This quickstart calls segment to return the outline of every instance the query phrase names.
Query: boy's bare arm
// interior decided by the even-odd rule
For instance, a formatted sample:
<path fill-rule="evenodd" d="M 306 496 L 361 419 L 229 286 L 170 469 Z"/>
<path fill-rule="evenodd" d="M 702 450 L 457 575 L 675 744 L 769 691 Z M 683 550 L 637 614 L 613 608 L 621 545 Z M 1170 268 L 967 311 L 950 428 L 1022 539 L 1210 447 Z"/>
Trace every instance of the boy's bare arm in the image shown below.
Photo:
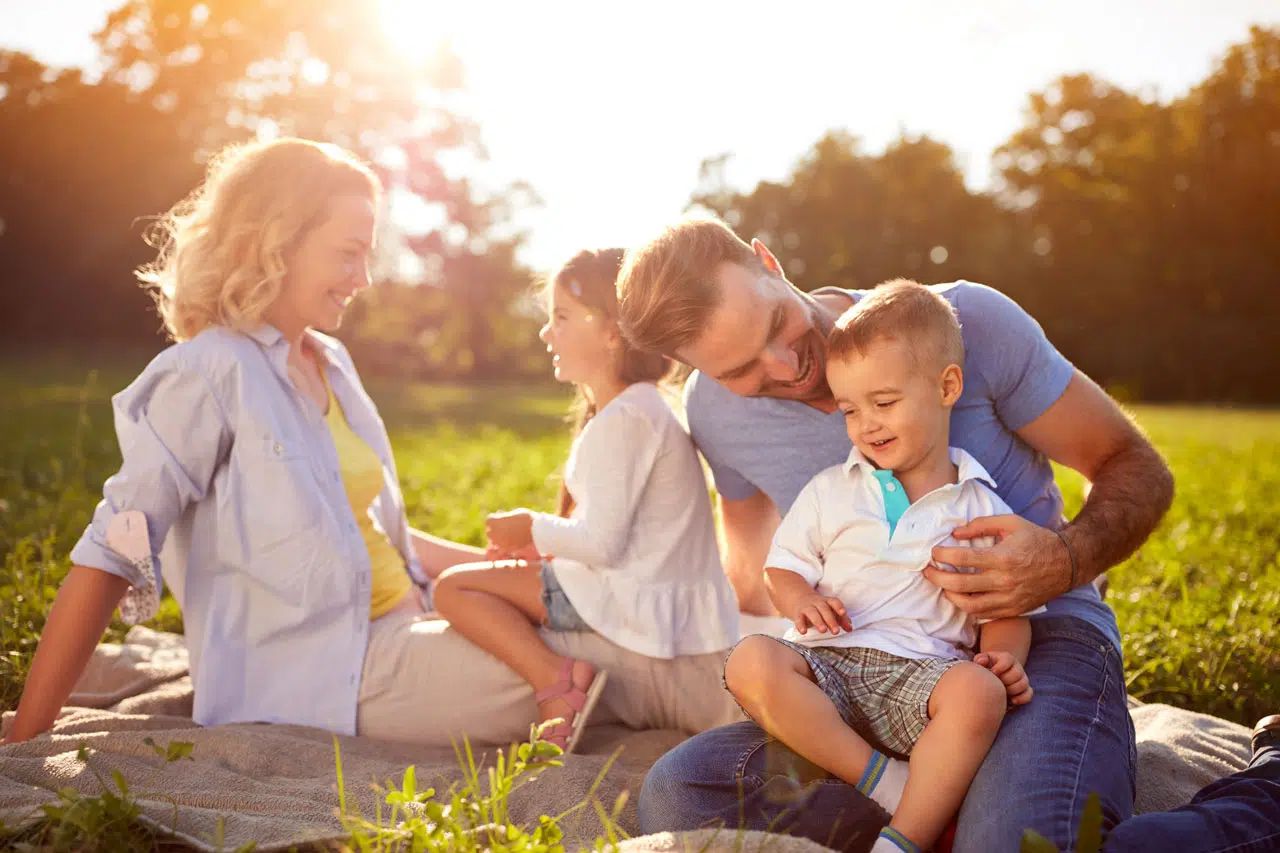
<path fill-rule="evenodd" d="M 1025 666 L 1031 642 L 1031 629 L 1029 619 L 1022 617 L 999 619 L 983 624 L 980 631 L 979 650 L 983 652 L 991 652 L 1006 651 L 1012 654 L 1019 664 Z"/>
<path fill-rule="evenodd" d="M 980 653 L 975 656 L 974 662 L 989 669 L 1005 686 L 1009 701 L 1016 706 L 1030 701 L 1033 691 L 1025 671 L 1025 666 L 1031 642 L 1031 629 L 1029 620 L 1025 616 L 995 620 L 982 625 L 979 643 Z"/>
<path fill-rule="evenodd" d="M 814 627 L 820 633 L 837 633 L 851 630 L 851 623 L 843 604 L 836 598 L 822 595 L 799 574 L 785 569 L 769 567 L 765 570 L 766 585 L 771 600 L 782 616 L 792 620 L 800 634 L 807 633 L 808 627 Z"/>

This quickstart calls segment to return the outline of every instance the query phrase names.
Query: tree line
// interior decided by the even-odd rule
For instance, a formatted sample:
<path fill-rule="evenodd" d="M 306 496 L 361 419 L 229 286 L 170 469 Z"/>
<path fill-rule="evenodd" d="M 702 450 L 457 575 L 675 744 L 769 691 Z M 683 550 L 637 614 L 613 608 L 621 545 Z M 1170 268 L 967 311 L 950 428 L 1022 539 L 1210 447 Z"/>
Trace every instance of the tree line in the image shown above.
<path fill-rule="evenodd" d="M 105 63 L 101 79 L 88 81 L 81 71 L 49 69 L 22 53 L 0 50 L 0 338 L 20 348 L 159 348 L 161 325 L 129 272 L 151 255 L 141 238 L 148 217 L 164 210 L 199 181 L 203 162 L 220 144 L 272 131 L 338 142 L 367 157 L 395 193 L 412 195 L 439 214 L 423 233 L 387 233 L 384 242 L 417 258 L 415 276 L 403 275 L 394 252 L 377 272 L 378 286 L 355 304 L 342 333 L 366 372 L 441 378 L 483 378 L 544 373 L 528 291 L 535 277 L 516 257 L 525 235 L 512 225 L 516 214 L 538 197 L 524 184 L 484 190 L 441 163 L 485 159 L 480 126 L 463 110 L 464 69 L 444 45 L 420 63 L 398 59 L 362 0 L 297 2 L 126 0 L 95 37 Z M 1182 97 L 1165 102 L 1085 74 L 1067 75 L 1029 96 L 1022 126 L 994 154 L 995 185 L 985 192 L 968 189 L 951 148 L 937 139 L 903 136 L 878 153 L 866 152 L 853 132 L 832 129 L 800 158 L 786 179 L 739 190 L 725 180 L 727 154 L 705 160 L 689 206 L 715 211 L 746 237 L 761 236 L 775 251 L 798 286 L 866 287 L 901 275 L 932 282 L 964 278 L 991 284 L 1023 303 L 1067 356 L 1118 394 L 1131 399 L 1272 402 L 1280 399 L 1280 212 L 1280 30 L 1255 27 L 1221 57 L 1207 78 Z"/>

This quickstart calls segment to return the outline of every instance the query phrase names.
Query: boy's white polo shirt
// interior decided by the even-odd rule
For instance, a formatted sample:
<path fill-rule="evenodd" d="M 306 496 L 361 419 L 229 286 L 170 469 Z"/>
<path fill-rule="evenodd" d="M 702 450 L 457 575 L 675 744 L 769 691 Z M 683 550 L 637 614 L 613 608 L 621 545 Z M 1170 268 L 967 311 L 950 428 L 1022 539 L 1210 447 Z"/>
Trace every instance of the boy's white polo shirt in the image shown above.
<path fill-rule="evenodd" d="M 825 596 L 840 598 L 848 612 L 853 631 L 830 635 L 811 629 L 803 636 L 792 626 L 785 635 L 786 640 L 809 646 L 868 647 L 906 658 L 971 658 L 977 638 L 977 622 L 953 604 L 922 574 L 936 545 L 990 546 L 992 537 L 962 542 L 951 537 L 952 531 L 977 518 L 1013 512 L 994 490 L 995 484 L 986 469 L 964 450 L 950 447 L 949 456 L 958 469 L 958 483 L 942 486 L 906 507 L 894 527 L 886 513 L 886 498 L 893 504 L 903 499 L 901 484 L 886 472 L 880 472 L 854 447 L 846 463 L 823 470 L 807 484 L 777 530 L 766 566 L 796 572 Z"/>

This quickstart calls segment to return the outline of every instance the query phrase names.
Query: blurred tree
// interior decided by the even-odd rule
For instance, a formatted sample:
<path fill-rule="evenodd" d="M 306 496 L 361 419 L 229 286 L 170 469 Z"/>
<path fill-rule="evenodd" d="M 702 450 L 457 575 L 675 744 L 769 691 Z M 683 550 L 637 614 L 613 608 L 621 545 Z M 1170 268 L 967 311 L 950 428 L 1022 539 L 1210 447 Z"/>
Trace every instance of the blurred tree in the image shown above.
<path fill-rule="evenodd" d="M 141 217 L 164 209 L 197 181 L 201 171 L 188 150 L 176 145 L 173 117 L 139 100 L 125 87 L 114 83 L 86 84 L 78 71 L 49 70 L 25 55 L 0 51 L 0 251 L 0 339 L 12 345 L 139 341 L 154 348 L 160 323 L 146 294 L 138 288 L 129 271 L 152 255 L 141 239 Z"/>
<path fill-rule="evenodd" d="M 1023 126 L 993 155 L 998 184 L 991 194 L 970 193 L 948 147 L 927 137 L 899 137 L 877 156 L 863 153 L 856 137 L 839 130 L 824 135 L 781 182 L 762 182 L 748 192 L 733 190 L 726 178 L 728 154 L 705 160 L 691 204 L 719 214 L 745 237 L 759 236 L 777 252 L 791 279 L 807 290 L 820 286 L 869 287 L 890 277 L 907 276 L 928 282 L 966 278 L 990 284 L 1010 294 L 1040 320 L 1052 340 L 1078 365 L 1124 398 L 1280 401 L 1280 339 L 1272 331 L 1280 318 L 1280 30 L 1254 27 L 1248 40 L 1230 48 L 1205 82 L 1172 103 L 1119 88 L 1087 74 L 1066 75 L 1028 99 Z"/>
<path fill-rule="evenodd" d="M 1167 245 L 1178 250 L 1186 271 L 1171 296 L 1185 307 L 1179 343 L 1204 361 L 1191 377 L 1190 395 L 1211 398 L 1280 400 L 1280 338 L 1273 332 L 1280 323 L 1280 29 L 1252 28 L 1248 40 L 1230 48 L 1207 79 L 1176 105 L 1179 123 L 1193 128 L 1193 143 L 1183 169 L 1173 176 L 1171 193 L 1183 199 L 1178 229 Z"/>
<path fill-rule="evenodd" d="M 727 155 L 704 161 L 692 204 L 718 214 L 745 236 L 759 236 L 781 257 L 790 278 L 806 290 L 821 286 L 870 287 L 883 280 L 903 276 L 934 282 L 961 277 L 981 281 L 996 275 L 995 261 L 1013 250 L 1015 221 L 989 198 L 969 192 L 949 146 L 927 137 L 898 137 L 878 157 L 862 153 L 858 139 L 843 130 L 825 134 L 797 164 L 784 183 L 762 182 L 747 194 L 731 190 L 725 179 Z"/>
<path fill-rule="evenodd" d="M 1100 382 L 1134 381 L 1157 356 L 1150 334 L 1134 334 L 1131 327 L 1170 272 L 1151 255 L 1170 226 L 1162 185 L 1170 186 L 1186 145 L 1175 137 L 1169 109 L 1083 74 L 1060 78 L 1044 92 L 1030 95 L 1025 125 L 994 154 L 994 163 L 1002 179 L 1001 199 L 1009 207 L 1020 211 L 1033 251 L 1040 260 L 1032 302 L 1052 338 Z"/>
<path fill-rule="evenodd" d="M 1169 105 L 1131 94 L 1084 74 L 1063 77 L 1045 92 L 1031 95 L 1026 124 L 994 156 L 1004 182 L 1002 201 L 1020 211 L 1041 262 L 1034 288 L 1038 313 L 1053 338 L 1091 375 L 1132 395 L 1151 399 L 1270 400 L 1280 399 L 1280 381 L 1271 366 L 1280 361 L 1280 345 L 1270 331 L 1280 316 L 1280 30 L 1253 28 L 1248 41 L 1230 48 L 1205 82 Z"/>
<path fill-rule="evenodd" d="M 161 211 L 197 182 L 198 170 L 186 168 L 169 183 L 153 172 L 152 160 L 198 163 L 226 142 L 291 134 L 337 142 L 360 153 L 382 174 L 392 199 L 416 196 L 416 205 L 433 226 L 411 238 L 388 228 L 384 243 L 395 251 L 415 250 L 427 281 L 394 298 L 398 313 L 441 325 L 435 336 L 452 339 L 460 351 L 435 363 L 439 369 L 492 370 L 503 363 L 508 340 L 527 345 L 527 329 L 499 328 L 529 279 L 514 257 L 523 237 L 512 225 L 514 213 L 537 200 L 525 187 L 498 187 L 484 191 L 444 167 L 447 161 L 481 165 L 486 156 L 477 127 L 462 111 L 462 66 L 445 44 L 434 45 L 422 61 L 410 61 L 389 47 L 375 10 L 361 0 L 229 0 L 215 4 L 183 0 L 126 0 L 95 37 L 105 60 L 104 80 L 88 87 L 74 73 L 54 76 L 19 63 L 0 75 L 14 135 L 36 139 L 34 128 L 74 122 L 83 132 L 71 135 L 60 154 L 33 144 L 23 172 L 36 192 L 48 194 L 56 182 L 81 199 L 84 226 L 61 229 L 64 252 L 87 256 L 83 242 L 96 232 L 122 236 L 133 218 Z M 69 292 L 100 286 L 120 299 L 119 320 L 139 304 L 128 271 L 146 253 L 119 253 L 90 265 L 99 282 L 72 273 L 64 280 Z M 7 248 L 24 259 L 0 268 L 0 274 L 24 281 L 43 264 L 38 244 L 14 245 L 0 236 L 0 259 Z M 118 195 L 119 210 L 101 210 L 102 168 L 110 163 L 116 184 L 155 187 L 150 195 L 133 190 Z M 112 160 L 137 147 L 134 126 L 164 128 L 154 141 L 162 148 L 123 162 Z M 412 351 L 405 342 L 382 339 L 360 341 L 361 348 Z M 111 323 L 124 338 L 137 335 L 138 322 Z M 38 336 L 50 325 L 36 313 L 26 327 Z M 401 268 L 394 256 L 378 266 L 395 279 Z M 93 317 L 84 317 L 80 332 L 96 335 Z M 12 209 L 15 220 L 29 215 L 26 200 Z M 33 221 L 30 227 L 50 236 L 60 231 Z M 87 106 L 89 100 L 111 104 L 95 112 Z M 63 104 L 60 120 L 49 111 L 53 103 Z M 451 311 L 438 311 L 442 290 Z M 67 160 L 82 164 L 78 173 Z"/>

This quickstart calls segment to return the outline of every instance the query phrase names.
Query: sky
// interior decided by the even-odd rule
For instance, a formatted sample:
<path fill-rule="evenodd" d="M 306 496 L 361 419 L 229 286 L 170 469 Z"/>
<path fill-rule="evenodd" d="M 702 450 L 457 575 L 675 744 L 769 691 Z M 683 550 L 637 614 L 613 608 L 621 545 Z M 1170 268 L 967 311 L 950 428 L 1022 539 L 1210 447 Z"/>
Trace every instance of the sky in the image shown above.
<path fill-rule="evenodd" d="M 435 2 L 431 0 L 367 0 L 401 51 L 412 57 L 446 37 L 466 67 L 469 111 L 479 122 L 490 157 L 489 178 L 527 180 L 545 203 L 520 220 L 530 233 L 523 260 L 545 271 L 582 248 L 630 245 L 681 214 L 688 202 L 702 159 L 732 151 L 728 177 L 740 188 L 784 177 L 823 132 L 836 127 L 851 131 L 874 153 L 900 132 L 929 134 L 953 147 L 973 189 L 989 185 L 991 152 L 1020 126 L 1027 96 L 1065 73 L 1087 71 L 1124 87 L 1169 99 L 1203 79 L 1229 45 L 1247 38 L 1249 24 L 1280 26 L 1280 0 L 1074 0 L 1070 3 L 1035 0 L 927 0 L 760 3 L 651 0 L 643 3 L 575 0 Z M 97 55 L 90 37 L 120 0 L 0 0 L 0 45 L 29 51 L 49 65 L 92 65 Z"/>

